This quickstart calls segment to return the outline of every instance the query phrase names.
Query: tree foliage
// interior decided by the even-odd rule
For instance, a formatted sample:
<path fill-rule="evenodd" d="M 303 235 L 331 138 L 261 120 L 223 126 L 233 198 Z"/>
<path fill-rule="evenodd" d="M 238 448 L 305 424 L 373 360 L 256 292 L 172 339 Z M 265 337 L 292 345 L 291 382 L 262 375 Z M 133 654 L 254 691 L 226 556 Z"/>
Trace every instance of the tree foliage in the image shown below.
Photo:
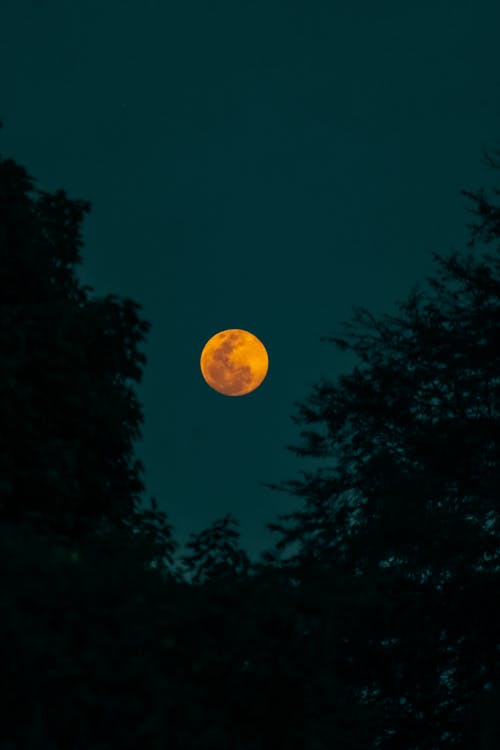
<path fill-rule="evenodd" d="M 397 314 L 376 317 L 364 309 L 357 310 L 345 330 L 325 338 L 342 350 L 354 351 L 360 363 L 336 382 L 321 381 L 294 415 L 302 441 L 291 449 L 298 455 L 322 459 L 319 469 L 303 473 L 301 478 L 272 486 L 303 498 L 303 507 L 268 526 L 280 534 L 277 548 L 298 547 L 288 564 L 299 578 L 306 560 L 313 559 L 328 565 L 342 560 L 355 577 L 391 575 L 382 600 L 392 613 L 378 639 L 373 640 L 366 626 L 362 641 L 373 643 L 360 668 L 366 683 L 358 695 L 368 704 L 382 707 L 386 717 L 378 735 L 383 748 L 425 748 L 470 747 L 470 719 L 468 740 L 461 728 L 478 696 L 498 685 L 500 609 L 498 605 L 500 538 L 500 309 L 499 206 L 484 192 L 468 193 L 480 223 L 473 226 L 472 249 L 445 257 L 434 253 L 436 269 L 425 290 L 416 288 L 399 306 Z M 488 253 L 485 245 L 497 242 L 496 253 Z"/>
<path fill-rule="evenodd" d="M 268 525 L 280 535 L 274 547 L 253 564 L 240 545 L 236 520 L 229 514 L 191 538 L 180 566 L 175 566 L 172 527 L 154 499 L 142 508 L 142 468 L 133 451 L 143 418 L 134 389 L 146 360 L 139 349 L 149 328 L 136 303 L 109 295 L 99 298 L 75 279 L 82 246 L 81 224 L 90 204 L 37 190 L 24 169 L 11 160 L 0 160 L 0 569 L 4 572 L 0 594 L 0 688 L 3 695 L 0 747 L 60 750 L 152 749 L 226 750 L 432 750 L 497 748 L 499 735 L 499 558 L 500 258 L 485 251 L 499 240 L 499 206 L 483 191 L 467 194 L 473 201 L 472 245 L 465 254 L 435 255 L 436 271 L 424 291 L 415 289 L 393 314 L 378 318 L 360 309 L 344 331 L 326 339 L 357 354 L 359 365 L 336 381 L 321 380 L 294 416 L 301 435 L 295 454 L 320 458 L 320 466 L 276 487 L 301 497 L 302 507 Z"/>
<path fill-rule="evenodd" d="M 35 189 L 33 179 L 13 159 L 0 159 L 0 551 L 4 576 L 0 595 L 3 678 L 7 700 L 1 744 L 10 736 L 14 747 L 90 747 L 101 732 L 103 743 L 111 724 L 111 713 L 124 712 L 122 727 L 115 726 L 113 737 L 134 738 L 131 730 L 156 688 L 151 647 L 156 626 L 141 606 L 173 578 L 172 557 L 175 545 L 170 524 L 153 499 L 149 508 L 142 507 L 142 465 L 134 458 L 134 443 L 140 433 L 142 411 L 133 387 L 140 379 L 145 358 L 139 348 L 150 326 L 139 317 L 139 305 L 111 294 L 100 299 L 79 283 L 74 272 L 81 259 L 81 224 L 90 204 L 69 199 L 63 190 L 53 194 Z M 143 686 L 134 670 L 142 670 Z"/>
<path fill-rule="evenodd" d="M 332 651 L 319 613 L 309 611 L 304 590 L 297 591 L 277 565 L 253 566 L 239 544 L 234 518 L 228 515 L 192 538 L 180 568 L 174 565 L 172 528 L 153 498 L 149 509 L 141 506 L 142 468 L 132 452 L 143 418 L 133 387 L 140 379 L 144 357 L 139 348 L 149 328 L 136 303 L 109 295 L 100 299 L 76 280 L 75 267 L 80 262 L 81 224 L 90 204 L 69 199 L 63 191 L 51 194 L 36 190 L 26 171 L 11 159 L 0 160 L 0 354 L 0 567 L 6 574 L 0 588 L 0 645 L 2 704 L 1 746 L 80 750 L 115 748 L 258 749 L 343 747 L 352 749 L 367 725 L 364 708 L 354 705 L 329 665 L 344 660 L 341 649 Z M 327 719 L 325 711 L 333 712 L 337 720 Z"/>
<path fill-rule="evenodd" d="M 52 194 L 36 189 L 26 170 L 9 158 L 0 162 L 0 349 L 3 355 L 0 376 L 0 469 L 1 483 L 0 518 L 4 520 L 31 520 L 63 535 L 76 538 L 106 522 L 115 524 L 133 516 L 143 489 L 141 463 L 134 459 L 134 442 L 139 435 L 143 415 L 132 385 L 141 379 L 141 369 L 146 357 L 138 350 L 150 325 L 138 317 L 139 305 L 128 299 L 120 300 L 112 293 L 102 298 L 91 296 L 91 288 L 80 285 L 75 274 L 82 246 L 81 223 L 90 206 L 88 202 L 69 199 L 63 190 Z"/>

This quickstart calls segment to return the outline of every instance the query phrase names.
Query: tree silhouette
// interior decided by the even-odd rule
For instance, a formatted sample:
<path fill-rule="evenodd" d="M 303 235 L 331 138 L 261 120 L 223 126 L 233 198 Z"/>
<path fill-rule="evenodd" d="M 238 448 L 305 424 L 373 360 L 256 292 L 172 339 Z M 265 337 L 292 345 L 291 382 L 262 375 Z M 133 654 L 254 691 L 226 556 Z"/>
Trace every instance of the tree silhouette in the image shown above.
<path fill-rule="evenodd" d="M 131 551 L 118 555 L 115 549 L 105 561 L 101 555 L 67 556 L 63 548 L 55 546 L 47 535 L 13 524 L 2 524 L 0 531 L 0 562 L 4 575 L 0 595 L 0 646 L 2 662 L 0 686 L 5 697 L 2 704 L 1 747 L 9 740 L 13 747 L 70 748 L 109 747 L 134 748 L 142 742 L 160 750 L 165 735 L 153 728 L 162 709 L 168 719 L 168 703 L 174 701 L 175 690 L 171 672 L 162 669 L 161 638 L 166 636 L 168 619 L 160 608 L 159 585 L 156 575 L 138 565 Z"/>
<path fill-rule="evenodd" d="M 474 252 L 435 257 L 437 269 L 426 292 L 414 291 L 394 315 L 377 319 L 365 310 L 358 311 L 346 334 L 329 337 L 337 346 L 355 351 L 362 363 L 335 384 L 323 380 L 297 412 L 302 440 L 295 453 L 323 458 L 323 467 L 278 486 L 303 498 L 303 507 L 269 526 L 281 535 L 275 547 L 253 565 L 241 547 L 235 520 L 229 514 L 190 539 L 181 570 L 173 565 L 174 540 L 167 518 L 152 498 L 150 508 L 141 508 L 142 468 L 132 452 L 143 417 L 133 389 L 145 360 L 139 349 L 148 329 L 136 303 L 109 295 L 98 299 L 78 283 L 73 270 L 80 261 L 81 224 L 89 203 L 38 191 L 24 169 L 11 160 L 0 160 L 0 542 L 0 646 L 2 706 L 0 746 L 60 750 L 160 749 L 187 750 L 329 750 L 497 748 L 499 733 L 499 545 L 500 260 L 476 247 L 500 239 L 500 210 L 484 192 L 471 193 L 477 223 L 471 227 Z M 295 552 L 286 560 L 280 554 L 294 544 Z"/>
<path fill-rule="evenodd" d="M 150 325 L 138 317 L 139 305 L 128 299 L 121 300 L 111 294 L 101 298 L 90 295 L 91 287 L 80 285 L 74 273 L 80 261 L 82 219 L 91 207 L 88 202 L 69 199 L 63 190 L 53 194 L 38 190 L 24 168 L 10 159 L 0 159 L 0 348 L 3 356 L 0 374 L 0 519 L 33 523 L 73 540 L 106 525 L 122 525 L 127 519 L 132 523 L 143 491 L 142 466 L 134 457 L 134 442 L 139 435 L 143 415 L 132 385 L 140 381 L 145 356 L 138 350 Z"/>
<path fill-rule="evenodd" d="M 239 546 L 233 520 L 229 515 L 192 539 L 184 563 L 193 580 L 190 585 L 172 566 L 173 543 L 169 524 L 153 499 L 150 509 L 140 508 L 141 465 L 133 459 L 133 444 L 143 418 L 132 385 L 139 380 L 144 357 L 137 349 L 149 327 L 138 319 L 136 303 L 114 297 L 96 298 L 75 279 L 74 269 L 80 258 L 80 226 L 89 204 L 71 200 L 61 191 L 53 195 L 36 190 L 25 170 L 11 160 L 0 160 L 0 305 L 2 366 L 0 374 L 0 569 L 7 572 L 0 591 L 0 690 L 7 696 L 2 705 L 1 746 L 85 750 L 92 748 L 204 748 L 288 748 L 317 747 L 320 736 L 340 738 L 334 723 L 324 729 L 316 727 L 316 696 L 326 703 L 334 699 L 345 727 L 349 713 L 337 679 L 316 679 L 317 661 L 309 659 L 313 645 L 296 595 L 279 569 L 263 567 L 254 574 L 246 554 Z M 344 728 L 346 750 L 355 734 Z"/>
<path fill-rule="evenodd" d="M 134 459 L 133 449 L 143 418 L 133 387 L 140 379 L 144 356 L 138 349 L 150 325 L 139 318 L 137 303 L 111 295 L 96 299 L 75 278 L 75 266 L 80 262 L 81 224 L 89 203 L 70 200 L 62 190 L 52 194 L 37 190 L 25 169 L 10 159 L 0 159 L 0 555 L 3 574 L 0 590 L 0 637 L 3 703 L 1 747 L 74 748 L 117 746 L 134 748 L 144 739 L 153 747 L 163 747 L 161 734 L 152 728 L 173 691 L 171 675 L 160 672 L 160 642 L 168 619 L 163 616 L 162 597 L 173 584 L 172 554 L 175 548 L 170 526 L 153 499 L 150 508 L 141 507 L 142 465 Z"/>
<path fill-rule="evenodd" d="M 468 194 L 479 222 L 472 227 L 472 250 L 443 257 L 435 253 L 436 271 L 425 291 L 414 289 L 395 314 L 377 318 L 365 309 L 357 309 L 345 333 L 325 337 L 341 350 L 350 349 L 361 363 L 335 383 L 323 379 L 299 408 L 294 420 L 300 428 L 301 443 L 290 448 L 298 455 L 325 459 L 319 469 L 302 473 L 302 478 L 270 486 L 302 497 L 304 506 L 268 526 L 280 535 L 276 548 L 283 550 L 294 544 L 296 550 L 288 562 L 289 572 L 301 581 L 305 566 L 312 561 L 333 568 L 341 561 L 355 578 L 370 576 L 383 597 L 375 606 L 389 614 L 375 640 L 369 618 L 353 632 L 362 660 L 351 654 L 359 666 L 358 695 L 366 704 L 381 707 L 384 717 L 378 736 L 384 748 L 470 747 L 475 705 L 485 692 L 498 685 L 500 608 L 498 604 L 500 538 L 499 534 L 500 442 L 500 258 L 485 251 L 484 245 L 500 239 L 499 207 L 483 191 Z M 326 587 L 317 596 L 329 599 Z"/>
<path fill-rule="evenodd" d="M 248 556 L 244 550 L 240 548 L 238 543 L 239 539 L 238 522 L 229 513 L 224 518 L 214 521 L 210 527 L 197 534 L 191 534 L 190 540 L 186 545 L 190 552 L 182 556 L 185 570 L 193 583 L 198 584 L 228 576 L 235 576 L 244 575 L 249 571 L 250 563 Z"/>

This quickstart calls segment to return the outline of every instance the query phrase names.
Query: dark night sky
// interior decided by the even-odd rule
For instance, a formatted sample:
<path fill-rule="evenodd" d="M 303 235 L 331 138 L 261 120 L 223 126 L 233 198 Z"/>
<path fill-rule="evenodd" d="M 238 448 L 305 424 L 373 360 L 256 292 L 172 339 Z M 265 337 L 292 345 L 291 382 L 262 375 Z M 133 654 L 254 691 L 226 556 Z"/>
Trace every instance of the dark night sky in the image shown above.
<path fill-rule="evenodd" d="M 296 506 L 296 501 L 259 484 L 293 477 L 301 465 L 284 447 L 298 436 L 290 418 L 294 400 L 302 400 L 322 375 L 333 377 L 351 367 L 352 359 L 319 341 L 361 304 L 376 312 L 392 312 L 394 303 L 433 270 L 431 252 L 463 247 L 468 217 L 460 190 L 492 183 L 494 176 L 481 165 L 481 148 L 500 139 L 500 4 L 497 0 L 336 3 L 332 0 L 179 0 L 0 0 L 0 115 L 5 125 L 0 138 L 1 152 L 23 163 L 42 189 L 65 188 L 71 197 L 89 199 L 94 206 L 85 226 L 84 264 L 79 276 L 100 294 L 111 292 L 140 301 L 152 328 L 145 351 L 148 361 L 139 394 L 145 412 L 144 438 L 137 450 L 146 467 L 147 495 L 154 495 L 173 522 L 180 542 L 229 511 L 240 520 L 243 543 L 253 556 L 274 540 L 263 524 Z M 211 390 L 200 377 L 199 356 L 205 341 L 216 332 L 233 326 L 254 332 L 268 348 L 270 365 L 265 384 L 248 396 L 230 399 Z"/>

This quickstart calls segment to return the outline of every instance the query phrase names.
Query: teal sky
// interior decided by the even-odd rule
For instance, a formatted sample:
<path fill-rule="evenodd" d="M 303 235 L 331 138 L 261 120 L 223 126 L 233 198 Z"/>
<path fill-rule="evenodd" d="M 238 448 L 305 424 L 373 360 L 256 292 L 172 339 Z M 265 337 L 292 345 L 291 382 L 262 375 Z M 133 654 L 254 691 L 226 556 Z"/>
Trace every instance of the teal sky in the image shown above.
<path fill-rule="evenodd" d="M 432 271 L 431 251 L 445 252 L 464 245 L 468 215 L 460 190 L 493 183 L 495 177 L 481 164 L 481 148 L 500 142 L 500 4 L 496 0 L 338 3 L 331 0 L 181 0 L 0 0 L 0 150 L 25 165 L 43 189 L 65 188 L 71 197 L 89 199 L 94 206 L 85 226 L 84 264 L 79 276 L 99 294 L 110 292 L 136 299 L 153 326 L 145 349 L 148 360 L 139 393 L 146 419 L 138 455 L 145 462 L 147 494 L 155 496 L 174 524 L 179 542 L 229 511 L 240 520 L 243 545 L 254 555 L 274 539 L 263 525 L 297 506 L 294 500 L 260 485 L 293 477 L 302 466 L 284 447 L 298 438 L 291 420 L 294 401 L 303 399 L 320 376 L 333 377 L 352 366 L 352 359 L 319 341 L 361 304 L 375 312 L 393 312 L 395 302 Z M 269 374 L 261 387 L 246 397 L 227 398 L 210 389 L 201 378 L 199 358 L 203 345 L 217 330 L 244 327 L 261 338 L 269 353 Z"/>

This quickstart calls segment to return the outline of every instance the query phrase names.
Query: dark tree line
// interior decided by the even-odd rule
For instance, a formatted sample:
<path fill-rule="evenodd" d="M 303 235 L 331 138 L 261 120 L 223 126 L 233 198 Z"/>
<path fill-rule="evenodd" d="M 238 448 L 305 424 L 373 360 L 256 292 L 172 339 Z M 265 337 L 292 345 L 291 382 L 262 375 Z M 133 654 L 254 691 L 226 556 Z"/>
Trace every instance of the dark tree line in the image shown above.
<path fill-rule="evenodd" d="M 425 290 L 415 290 L 399 307 L 398 314 L 376 318 L 364 309 L 357 310 L 346 332 L 328 337 L 339 349 L 355 351 L 360 364 L 336 382 L 319 382 L 306 402 L 299 405 L 296 421 L 301 428 L 301 444 L 292 449 L 300 456 L 324 457 L 322 468 L 280 486 L 304 499 L 302 508 L 270 526 L 281 533 L 279 547 L 300 543 L 291 565 L 302 572 L 310 564 L 333 573 L 340 560 L 355 578 L 374 577 L 381 596 L 372 617 L 382 620 L 378 638 L 372 638 L 366 622 L 360 635 L 363 648 L 353 639 L 352 660 L 359 663 L 359 696 L 362 702 L 382 710 L 384 719 L 379 732 L 381 748 L 491 748 L 499 746 L 500 590 L 500 260 L 499 256 L 500 226 L 499 190 L 491 196 L 483 191 L 465 194 L 472 200 L 473 222 L 468 252 L 435 257 L 436 269 Z"/>
<path fill-rule="evenodd" d="M 475 214 L 468 251 L 435 258 L 436 270 L 424 290 L 414 290 L 393 315 L 379 318 L 359 309 L 345 331 L 327 338 L 339 348 L 355 351 L 359 365 L 335 382 L 321 381 L 296 411 L 301 443 L 293 448 L 297 455 L 321 457 L 321 467 L 276 487 L 301 497 L 301 508 L 269 525 L 278 533 L 278 542 L 254 564 L 240 546 L 236 521 L 229 515 L 193 537 L 179 565 L 171 526 L 154 499 L 144 508 L 142 466 L 134 457 L 134 443 L 141 431 L 142 411 L 134 390 L 146 361 L 140 348 L 149 329 L 136 302 L 111 295 L 100 298 L 78 282 L 74 270 L 81 261 L 81 226 L 90 204 L 38 190 L 26 170 L 13 160 L 0 158 L 0 625 L 1 750 L 109 750 L 116 748 L 228 750 L 376 750 L 494 749 L 500 745 L 500 574 L 499 570 L 500 404 L 500 194 L 466 193 Z"/>

